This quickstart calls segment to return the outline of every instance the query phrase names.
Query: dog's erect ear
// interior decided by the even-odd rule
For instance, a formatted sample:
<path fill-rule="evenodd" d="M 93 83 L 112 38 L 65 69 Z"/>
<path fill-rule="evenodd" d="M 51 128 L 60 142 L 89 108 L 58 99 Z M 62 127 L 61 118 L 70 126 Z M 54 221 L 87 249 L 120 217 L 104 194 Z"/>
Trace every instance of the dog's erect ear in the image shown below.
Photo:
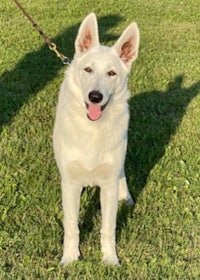
<path fill-rule="evenodd" d="M 133 23 L 129 25 L 122 34 L 116 43 L 113 47 L 117 52 L 122 61 L 124 62 L 128 69 L 129 71 L 133 61 L 137 58 L 139 45 L 139 31 L 138 27 L 136 23 Z"/>
<path fill-rule="evenodd" d="M 79 29 L 78 34 L 75 43 L 76 54 L 77 52 L 78 54 L 86 52 L 91 48 L 95 46 L 99 45 L 98 26 L 96 17 L 94 13 L 90 13 L 83 21 Z"/>

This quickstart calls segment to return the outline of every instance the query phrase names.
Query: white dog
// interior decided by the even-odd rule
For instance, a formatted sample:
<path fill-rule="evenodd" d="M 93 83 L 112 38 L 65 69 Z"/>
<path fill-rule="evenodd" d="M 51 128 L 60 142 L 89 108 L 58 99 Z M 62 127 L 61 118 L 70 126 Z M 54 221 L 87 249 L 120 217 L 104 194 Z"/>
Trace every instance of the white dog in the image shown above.
<path fill-rule="evenodd" d="M 73 60 L 67 71 L 60 91 L 53 137 L 55 157 L 61 174 L 62 182 L 62 198 L 64 213 L 64 251 L 61 263 L 65 265 L 79 258 L 79 239 L 78 218 L 81 194 L 83 186 L 97 186 L 101 188 L 100 196 L 102 216 L 101 241 L 103 260 L 106 264 L 119 264 L 115 248 L 115 234 L 118 200 L 124 199 L 131 203 L 133 202 L 128 190 L 124 170 L 124 164 L 126 151 L 129 114 L 127 101 L 129 93 L 127 87 L 127 77 L 133 61 L 137 58 L 139 43 L 139 31 L 136 23 L 130 24 L 113 47 L 107 47 L 100 45 L 98 35 L 98 28 L 95 14 L 91 13 L 85 18 L 80 27 L 75 43 L 76 52 Z"/>

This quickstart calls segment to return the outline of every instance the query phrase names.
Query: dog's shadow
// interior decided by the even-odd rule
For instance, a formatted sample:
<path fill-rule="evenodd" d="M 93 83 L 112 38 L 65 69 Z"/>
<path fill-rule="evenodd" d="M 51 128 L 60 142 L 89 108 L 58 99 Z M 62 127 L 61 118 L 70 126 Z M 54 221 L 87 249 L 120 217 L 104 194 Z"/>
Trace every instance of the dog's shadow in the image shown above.
<path fill-rule="evenodd" d="M 125 168 L 129 189 L 136 203 L 138 197 L 141 193 L 147 182 L 147 180 L 151 171 L 159 160 L 164 156 L 165 150 L 171 138 L 176 132 L 186 111 L 188 106 L 192 99 L 200 93 L 200 81 L 197 82 L 188 87 L 182 87 L 184 75 L 178 75 L 173 81 L 169 82 L 166 91 L 159 91 L 155 90 L 150 92 L 143 92 L 134 96 L 129 100 L 130 116 L 127 154 Z M 118 213 L 118 228 L 117 235 L 120 239 L 120 234 L 123 227 L 126 225 L 128 217 L 132 217 L 133 209 L 123 204 Z"/>
<path fill-rule="evenodd" d="M 129 189 L 136 203 L 137 202 L 137 198 L 145 186 L 150 172 L 158 161 L 163 157 L 166 148 L 171 138 L 175 133 L 186 111 L 187 107 L 192 100 L 200 91 L 200 80 L 189 87 L 185 88 L 182 86 L 184 75 L 179 76 L 175 77 L 174 81 L 170 82 L 166 91 L 159 91 L 155 90 L 150 92 L 143 92 L 134 96 L 129 100 L 130 114 L 128 146 L 125 168 Z M 91 201 L 85 211 L 81 228 L 83 231 L 81 239 L 84 240 L 88 233 L 88 231 L 91 231 L 93 226 L 93 218 L 96 212 L 95 209 L 100 207 L 99 198 L 99 191 L 97 191 L 92 193 Z M 126 227 L 127 219 L 133 215 L 133 207 L 128 206 L 124 203 L 120 203 L 117 222 L 117 239 L 120 239 L 122 229 Z"/>
<path fill-rule="evenodd" d="M 143 92 L 132 97 L 129 104 L 130 108 L 129 136 L 126 163 L 126 173 L 131 192 L 136 200 L 138 196 L 141 192 L 145 185 L 150 172 L 156 163 L 161 159 L 165 152 L 166 147 L 180 124 L 189 104 L 192 100 L 200 91 L 200 81 L 197 82 L 186 88 L 182 87 L 184 76 L 180 75 L 168 84 L 166 91 L 159 91 Z"/>
<path fill-rule="evenodd" d="M 13 118 L 24 104 L 28 101 L 30 97 L 34 96 L 56 77 L 57 73 L 62 68 L 62 64 L 54 54 L 49 50 L 48 46 L 44 44 L 40 50 L 26 54 L 25 57 L 20 60 L 13 69 L 8 69 L 0 76 L 0 133 L 3 126 L 11 123 Z M 72 58 L 74 51 L 74 43 L 80 23 L 72 26 L 51 40 L 58 46 L 59 50 L 70 58 Z M 108 15 L 98 19 L 100 32 L 104 34 L 102 40 L 105 42 L 114 41 L 117 37 L 109 34 L 109 30 L 118 24 L 122 19 L 122 17 L 115 15 Z M 10 59 L 9 57 L 4 57 L 5 62 Z"/>

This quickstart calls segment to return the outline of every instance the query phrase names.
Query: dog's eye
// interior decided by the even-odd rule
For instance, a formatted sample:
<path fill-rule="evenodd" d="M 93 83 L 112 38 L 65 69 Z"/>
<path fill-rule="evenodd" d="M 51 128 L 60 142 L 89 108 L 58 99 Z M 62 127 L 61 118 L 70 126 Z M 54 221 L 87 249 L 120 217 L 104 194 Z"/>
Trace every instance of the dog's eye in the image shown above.
<path fill-rule="evenodd" d="M 86 67 L 85 69 L 84 67 L 84 71 L 88 73 L 92 73 L 93 71 L 90 67 Z"/>
<path fill-rule="evenodd" d="M 115 72 L 112 70 L 107 73 L 107 74 L 109 77 L 112 76 L 116 76 L 117 75 L 116 72 Z"/>

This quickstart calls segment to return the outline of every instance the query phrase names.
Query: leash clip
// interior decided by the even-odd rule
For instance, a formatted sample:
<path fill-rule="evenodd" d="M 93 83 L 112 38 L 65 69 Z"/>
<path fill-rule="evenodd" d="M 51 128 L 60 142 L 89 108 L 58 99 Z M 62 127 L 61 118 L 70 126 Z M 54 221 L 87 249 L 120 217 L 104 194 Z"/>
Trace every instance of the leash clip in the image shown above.
<path fill-rule="evenodd" d="M 70 60 L 69 58 L 65 56 L 57 50 L 57 48 L 56 44 L 51 42 L 51 44 L 49 46 L 50 50 L 54 51 L 56 53 L 57 57 L 61 59 L 62 63 L 65 65 L 70 65 Z"/>

